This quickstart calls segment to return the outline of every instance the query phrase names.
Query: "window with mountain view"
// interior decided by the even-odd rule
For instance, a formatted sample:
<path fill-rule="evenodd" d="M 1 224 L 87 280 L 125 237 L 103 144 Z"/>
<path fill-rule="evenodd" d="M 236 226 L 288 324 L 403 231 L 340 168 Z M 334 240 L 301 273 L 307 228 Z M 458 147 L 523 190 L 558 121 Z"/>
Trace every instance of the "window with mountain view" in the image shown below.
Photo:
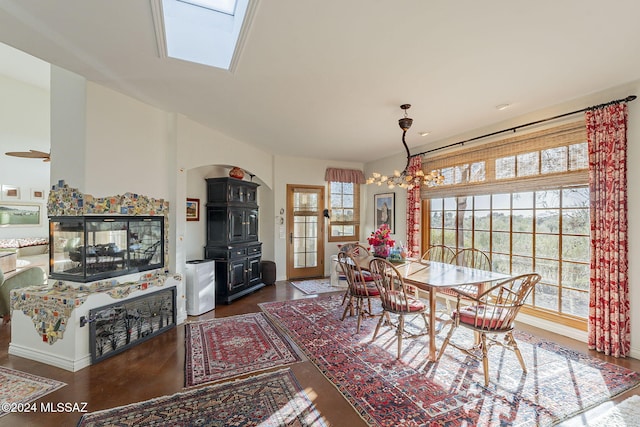
<path fill-rule="evenodd" d="M 456 249 L 470 247 L 484 251 L 491 257 L 493 270 L 513 275 L 535 271 L 541 274 L 542 278 L 527 302 L 529 313 L 582 328 L 588 315 L 590 238 L 588 172 L 588 162 L 584 125 L 579 123 L 555 128 L 491 144 L 489 148 L 480 148 L 424 161 L 425 170 L 439 169 L 445 177 L 445 184 L 440 187 L 423 190 L 424 208 L 423 241 L 429 244 L 443 244 Z"/>

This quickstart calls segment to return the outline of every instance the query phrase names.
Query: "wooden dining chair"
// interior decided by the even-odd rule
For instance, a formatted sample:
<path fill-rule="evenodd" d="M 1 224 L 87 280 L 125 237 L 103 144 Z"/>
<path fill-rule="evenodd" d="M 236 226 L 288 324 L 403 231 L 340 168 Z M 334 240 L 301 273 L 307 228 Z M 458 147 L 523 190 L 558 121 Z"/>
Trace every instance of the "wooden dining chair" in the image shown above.
<path fill-rule="evenodd" d="M 400 359 L 401 355 L 403 337 L 411 338 L 428 334 L 429 326 L 427 315 L 428 306 L 422 301 L 412 295 L 412 293 L 405 284 L 402 276 L 392 264 L 384 259 L 379 258 L 375 258 L 370 261 L 369 268 L 376 284 L 382 305 L 383 312 L 377 324 L 372 340 L 372 343 L 376 339 L 382 323 L 386 321 L 390 326 L 395 328 L 397 339 L 397 358 Z M 418 333 L 412 333 L 405 330 L 405 315 L 419 315 L 422 319 L 424 323 L 424 328 Z M 398 318 L 395 323 L 391 319 L 391 314 Z"/>
<path fill-rule="evenodd" d="M 421 258 L 422 261 L 434 261 L 446 263 L 452 263 L 453 259 L 455 255 L 455 251 L 448 246 L 444 245 L 432 245 L 424 252 Z"/>
<path fill-rule="evenodd" d="M 486 253 L 478 249 L 470 248 L 463 248 L 453 254 L 450 263 L 460 266 L 490 271 L 492 270 L 490 258 Z M 454 289 L 448 288 L 442 288 L 438 290 L 440 294 L 444 295 L 447 313 L 451 314 L 452 310 L 451 303 L 459 295 Z M 469 285 L 460 289 L 466 293 L 469 293 L 477 295 L 482 286 L 476 285 Z"/>
<path fill-rule="evenodd" d="M 340 246 L 339 253 L 346 253 L 350 254 L 353 259 L 357 261 L 368 258 L 371 255 L 368 248 L 356 242 L 354 243 L 347 243 Z M 347 279 L 342 268 L 339 263 L 336 265 L 336 269 L 339 269 L 338 274 L 338 279 L 346 281 Z M 372 281 L 371 275 L 367 272 L 363 271 L 362 273 L 365 281 L 370 282 Z M 349 293 L 349 286 L 345 291 L 341 305 L 344 305 L 348 297 Z"/>
<path fill-rule="evenodd" d="M 530 273 L 511 278 L 495 285 L 479 295 L 467 294 L 462 291 L 458 290 L 457 305 L 452 314 L 452 325 L 436 359 L 441 358 L 448 345 L 453 347 L 472 357 L 482 361 L 483 366 L 485 387 L 489 382 L 488 350 L 491 346 L 498 345 L 515 352 L 523 371 L 527 372 L 524 360 L 512 333 L 517 315 L 529 295 L 541 278 L 540 274 Z M 451 337 L 460 325 L 479 334 L 479 343 L 470 348 L 451 342 Z M 464 307 L 460 304 L 463 298 L 473 303 Z M 497 339 L 498 334 L 504 337 L 502 341 Z M 477 350 L 481 350 L 481 356 L 477 356 Z"/>
<path fill-rule="evenodd" d="M 452 262 L 453 263 L 459 266 L 463 266 L 483 270 L 491 271 L 492 269 L 491 261 L 488 255 L 484 252 L 478 249 L 472 248 L 464 248 L 455 253 Z"/>
<path fill-rule="evenodd" d="M 362 319 L 366 317 L 373 317 L 371 300 L 379 298 L 379 292 L 376 286 L 372 280 L 366 280 L 366 277 L 351 252 L 338 252 L 338 263 L 346 279 L 348 286 L 345 296 L 347 302 L 341 318 L 342 322 L 346 317 L 348 311 L 352 315 L 357 314 L 357 331 L 359 334 Z"/>

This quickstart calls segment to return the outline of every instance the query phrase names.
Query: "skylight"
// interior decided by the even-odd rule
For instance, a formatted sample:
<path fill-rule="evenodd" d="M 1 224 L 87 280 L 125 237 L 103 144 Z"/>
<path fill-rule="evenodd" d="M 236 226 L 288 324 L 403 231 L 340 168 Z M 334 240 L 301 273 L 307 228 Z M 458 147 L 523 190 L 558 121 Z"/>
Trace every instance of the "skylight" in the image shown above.
<path fill-rule="evenodd" d="M 234 15 L 234 13 L 237 1 L 235 0 L 179 0 L 193 5 L 202 7 L 230 15 Z"/>
<path fill-rule="evenodd" d="M 256 0 L 161 0 L 163 16 L 165 46 L 160 47 L 166 49 L 166 55 L 169 57 L 229 70 L 233 63 L 234 58 L 239 52 L 239 43 L 250 4 Z"/>

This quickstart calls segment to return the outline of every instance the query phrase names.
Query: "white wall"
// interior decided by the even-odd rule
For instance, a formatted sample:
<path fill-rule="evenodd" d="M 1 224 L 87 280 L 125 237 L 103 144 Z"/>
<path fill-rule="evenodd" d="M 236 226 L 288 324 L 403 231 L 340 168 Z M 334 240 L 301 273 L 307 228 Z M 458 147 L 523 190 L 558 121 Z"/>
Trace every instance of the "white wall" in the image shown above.
<path fill-rule="evenodd" d="M 167 200 L 173 202 L 174 198 L 169 189 L 169 181 L 175 178 L 168 172 L 168 160 L 172 152 L 171 143 L 167 125 L 168 113 L 96 84 L 88 82 L 87 87 L 86 128 L 85 192 L 97 197 L 115 195 L 130 192 Z"/>
<path fill-rule="evenodd" d="M 0 238 L 29 237 L 48 237 L 48 225 L 46 211 L 46 198 L 48 194 L 49 184 L 50 164 L 38 159 L 19 158 L 3 155 L 9 151 L 27 151 L 31 149 L 48 152 L 50 148 L 50 113 L 49 94 L 46 90 L 5 77 L 0 76 L 0 144 L 0 185 L 12 185 L 20 188 L 20 198 L 16 200 L 4 200 L 12 202 L 39 203 L 42 209 L 41 222 L 40 226 L 14 226 L 0 227 Z M 45 200 L 32 200 L 32 189 L 45 190 Z"/>
<path fill-rule="evenodd" d="M 56 184 L 61 180 L 65 180 L 76 188 L 85 191 L 86 133 L 86 82 L 83 77 L 56 66 L 51 66 L 51 94 L 51 156 L 53 160 L 51 168 L 51 183 Z"/>

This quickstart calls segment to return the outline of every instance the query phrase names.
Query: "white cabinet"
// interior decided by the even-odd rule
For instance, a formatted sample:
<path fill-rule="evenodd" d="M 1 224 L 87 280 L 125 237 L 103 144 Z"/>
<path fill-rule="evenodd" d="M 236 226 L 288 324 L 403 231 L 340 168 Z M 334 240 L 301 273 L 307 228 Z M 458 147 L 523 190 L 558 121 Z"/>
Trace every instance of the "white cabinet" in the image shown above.
<path fill-rule="evenodd" d="M 193 316 L 200 315 L 215 308 L 215 262 L 212 260 L 194 260 L 186 262 L 186 306 L 187 314 Z"/>

